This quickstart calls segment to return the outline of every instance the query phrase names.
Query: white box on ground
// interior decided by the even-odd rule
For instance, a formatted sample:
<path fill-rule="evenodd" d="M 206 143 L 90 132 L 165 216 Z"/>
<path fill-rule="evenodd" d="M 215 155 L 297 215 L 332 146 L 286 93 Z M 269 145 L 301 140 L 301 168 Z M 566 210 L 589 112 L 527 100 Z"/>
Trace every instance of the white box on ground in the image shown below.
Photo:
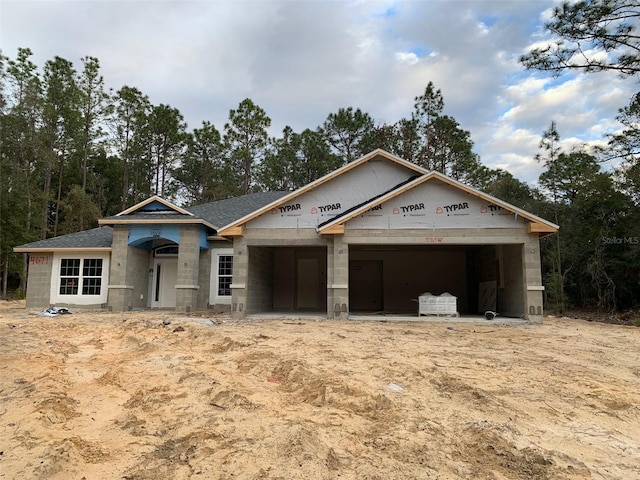
<path fill-rule="evenodd" d="M 419 309 L 418 316 L 427 315 L 442 315 L 459 316 L 457 309 L 457 297 L 454 296 L 446 292 L 440 295 L 434 295 L 428 292 L 419 295 Z"/>

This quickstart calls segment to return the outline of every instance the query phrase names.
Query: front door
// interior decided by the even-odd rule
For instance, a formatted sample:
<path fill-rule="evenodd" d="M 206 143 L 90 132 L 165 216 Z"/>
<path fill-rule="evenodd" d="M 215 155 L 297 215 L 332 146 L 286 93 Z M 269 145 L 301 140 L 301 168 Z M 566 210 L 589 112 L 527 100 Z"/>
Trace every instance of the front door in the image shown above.
<path fill-rule="evenodd" d="M 177 258 L 162 258 L 154 260 L 154 276 L 152 296 L 152 307 L 157 308 L 175 308 L 176 304 L 176 298 L 177 266 L 178 262 Z"/>

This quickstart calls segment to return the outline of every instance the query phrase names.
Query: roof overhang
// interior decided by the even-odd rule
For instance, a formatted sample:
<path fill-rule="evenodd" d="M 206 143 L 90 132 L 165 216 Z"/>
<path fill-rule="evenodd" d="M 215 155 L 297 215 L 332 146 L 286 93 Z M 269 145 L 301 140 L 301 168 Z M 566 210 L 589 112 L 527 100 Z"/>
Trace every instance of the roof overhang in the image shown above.
<path fill-rule="evenodd" d="M 207 240 L 210 241 L 223 241 L 230 242 L 231 240 L 231 239 L 217 235 L 213 235 L 211 236 L 207 236 Z"/>
<path fill-rule="evenodd" d="M 109 247 L 87 247 L 83 248 L 73 247 L 50 247 L 30 248 L 26 248 L 16 247 L 13 249 L 15 253 L 55 253 L 62 252 L 66 253 L 68 252 L 81 253 L 90 252 L 88 253 L 101 252 L 111 252 L 113 248 Z"/>
<path fill-rule="evenodd" d="M 213 230 L 216 230 L 215 226 L 205 220 L 197 218 L 177 219 L 162 219 L 161 217 L 155 218 L 143 219 L 127 218 L 117 219 L 113 217 L 109 219 L 98 219 L 98 225 L 107 225 L 105 226 L 118 225 L 147 224 L 201 224 Z"/>

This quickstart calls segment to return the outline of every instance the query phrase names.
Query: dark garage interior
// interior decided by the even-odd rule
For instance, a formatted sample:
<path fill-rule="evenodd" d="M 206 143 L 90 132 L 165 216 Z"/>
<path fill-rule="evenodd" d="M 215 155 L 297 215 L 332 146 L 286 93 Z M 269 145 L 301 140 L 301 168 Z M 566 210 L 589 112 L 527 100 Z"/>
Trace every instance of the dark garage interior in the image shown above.
<path fill-rule="evenodd" d="M 427 291 L 435 296 L 446 292 L 457 297 L 457 310 L 462 315 L 477 315 L 488 309 L 479 304 L 482 285 L 493 285 L 494 309 L 501 309 L 505 315 L 518 316 L 524 314 L 524 300 L 522 254 L 522 245 L 508 245 L 402 246 L 376 245 L 351 245 L 349 251 L 349 299 L 350 311 L 357 313 L 417 314 L 419 296 Z"/>

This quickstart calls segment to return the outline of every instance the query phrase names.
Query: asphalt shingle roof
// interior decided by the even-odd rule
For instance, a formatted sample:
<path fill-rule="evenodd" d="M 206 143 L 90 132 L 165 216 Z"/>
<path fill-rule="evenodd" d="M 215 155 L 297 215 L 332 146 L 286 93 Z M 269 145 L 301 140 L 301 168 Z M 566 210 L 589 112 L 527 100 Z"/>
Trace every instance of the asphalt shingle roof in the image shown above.
<path fill-rule="evenodd" d="M 33 242 L 22 245 L 16 248 L 24 249 L 59 248 L 109 248 L 112 244 L 112 233 L 113 231 L 111 227 L 104 226 L 75 233 Z"/>
<path fill-rule="evenodd" d="M 190 212 L 214 225 L 218 229 L 227 225 L 251 213 L 260 208 L 281 198 L 291 192 L 276 191 L 278 192 L 259 192 L 209 203 L 186 208 Z"/>
<path fill-rule="evenodd" d="M 164 220 L 172 220 L 189 218 L 202 219 L 219 228 L 223 227 L 284 196 L 290 192 L 259 192 L 186 208 L 195 217 L 188 217 L 179 213 L 166 213 L 160 214 L 148 212 L 135 212 L 125 217 L 129 220 L 140 220 L 157 219 L 160 224 Z M 93 248 L 112 247 L 112 227 L 104 226 L 76 233 L 33 242 L 15 247 L 21 250 L 40 249 L 49 248 L 53 249 L 62 248 Z M 107 218 L 113 220 L 122 220 L 123 216 L 115 216 Z"/>

